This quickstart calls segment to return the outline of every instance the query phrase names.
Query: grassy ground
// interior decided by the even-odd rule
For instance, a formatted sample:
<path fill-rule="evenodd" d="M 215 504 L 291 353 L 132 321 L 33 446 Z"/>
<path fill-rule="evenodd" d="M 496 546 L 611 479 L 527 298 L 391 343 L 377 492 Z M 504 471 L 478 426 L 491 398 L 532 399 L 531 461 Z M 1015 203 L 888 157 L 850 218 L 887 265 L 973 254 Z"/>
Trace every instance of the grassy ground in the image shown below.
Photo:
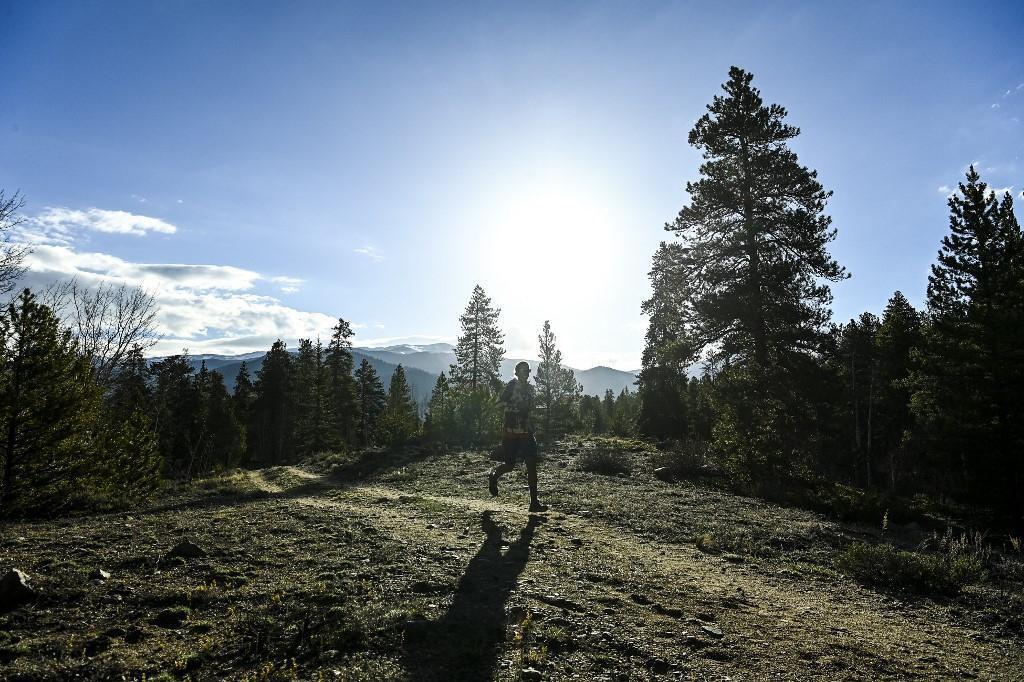
<path fill-rule="evenodd" d="M 490 464 L 481 452 L 434 454 L 414 449 L 349 458 L 323 458 L 313 466 L 243 472 L 169 492 L 146 510 L 52 522 L 8 524 L 0 527 L 0 573 L 14 566 L 28 573 L 42 596 L 0 616 L 0 678 L 12 680 L 186 678 L 377 680 L 650 679 L 1024 679 L 1024 640 L 1020 624 L 1024 577 L 1019 555 L 986 556 L 982 580 L 940 597 L 923 594 L 912 585 L 870 580 L 870 573 L 847 576 L 851 547 L 878 545 L 882 527 L 850 526 L 807 512 L 726 494 L 685 481 L 671 484 L 655 480 L 651 454 L 637 443 L 604 443 L 625 466 L 612 476 L 583 471 L 594 442 L 572 441 L 550 450 L 541 465 L 541 486 L 553 511 L 530 516 L 523 474 L 507 475 L 496 501 L 487 495 L 485 476 Z M 893 562 L 925 537 L 915 528 L 889 527 Z M 200 546 L 206 555 L 190 558 L 167 556 L 183 538 Z M 102 567 L 111 577 L 92 577 Z"/>

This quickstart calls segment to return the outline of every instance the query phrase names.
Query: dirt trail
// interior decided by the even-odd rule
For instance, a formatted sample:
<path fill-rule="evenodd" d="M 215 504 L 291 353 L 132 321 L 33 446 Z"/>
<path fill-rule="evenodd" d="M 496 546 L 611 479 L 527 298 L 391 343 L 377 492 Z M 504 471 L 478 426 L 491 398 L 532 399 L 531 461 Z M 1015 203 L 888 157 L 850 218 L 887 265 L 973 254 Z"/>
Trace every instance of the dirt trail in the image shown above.
<path fill-rule="evenodd" d="M 818 675 L 854 678 L 908 674 L 929 677 L 991 676 L 1001 679 L 1007 669 L 1023 670 L 1020 653 L 958 624 L 935 622 L 884 597 L 843 581 L 830 581 L 775 574 L 745 565 L 735 557 L 710 556 L 689 545 L 653 542 L 605 520 L 552 513 L 533 541 L 537 556 L 529 560 L 509 601 L 522 597 L 591 616 L 594 629 L 614 624 L 618 629 L 612 636 L 635 654 L 670 657 L 718 644 L 719 660 L 751 673 L 785 670 L 796 660 L 819 670 Z M 295 466 L 249 473 L 253 484 L 268 493 L 285 494 L 293 487 L 279 482 L 289 478 L 310 491 L 290 499 L 296 504 L 336 509 L 363 517 L 381 531 L 402 542 L 443 548 L 450 544 L 459 524 L 450 523 L 451 514 L 462 521 L 486 512 L 495 513 L 511 527 L 520 527 L 530 516 L 523 508 L 488 498 L 427 494 L 378 485 L 340 486 Z M 667 627 L 683 628 L 682 645 L 657 641 Z"/>

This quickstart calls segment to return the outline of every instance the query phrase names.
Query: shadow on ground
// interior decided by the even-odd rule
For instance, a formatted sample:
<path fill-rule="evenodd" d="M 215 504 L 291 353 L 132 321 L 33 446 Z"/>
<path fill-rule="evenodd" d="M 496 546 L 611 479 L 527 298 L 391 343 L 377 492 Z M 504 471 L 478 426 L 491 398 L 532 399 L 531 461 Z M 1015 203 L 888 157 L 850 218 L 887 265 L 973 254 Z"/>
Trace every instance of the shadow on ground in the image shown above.
<path fill-rule="evenodd" d="M 502 553 L 502 529 L 493 520 L 491 511 L 481 513 L 481 527 L 486 536 L 476 554 L 470 561 L 456 589 L 451 606 L 438 621 L 411 621 L 406 628 L 405 665 L 410 680 L 421 682 L 445 680 L 487 680 L 493 678 L 493 671 L 506 636 L 507 621 L 505 603 L 527 563 L 531 542 L 537 527 L 545 519 L 532 514 L 516 540 Z"/>

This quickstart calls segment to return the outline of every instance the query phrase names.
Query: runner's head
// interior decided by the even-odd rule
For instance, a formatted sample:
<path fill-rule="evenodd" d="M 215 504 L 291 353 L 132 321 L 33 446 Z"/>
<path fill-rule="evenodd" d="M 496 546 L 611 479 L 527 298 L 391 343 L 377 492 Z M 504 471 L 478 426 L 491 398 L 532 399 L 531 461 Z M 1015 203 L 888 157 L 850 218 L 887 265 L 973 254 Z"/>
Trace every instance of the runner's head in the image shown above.
<path fill-rule="evenodd" d="M 531 371 L 528 362 L 522 361 L 516 365 L 515 369 L 515 373 L 518 378 L 523 381 L 527 380 Z"/>

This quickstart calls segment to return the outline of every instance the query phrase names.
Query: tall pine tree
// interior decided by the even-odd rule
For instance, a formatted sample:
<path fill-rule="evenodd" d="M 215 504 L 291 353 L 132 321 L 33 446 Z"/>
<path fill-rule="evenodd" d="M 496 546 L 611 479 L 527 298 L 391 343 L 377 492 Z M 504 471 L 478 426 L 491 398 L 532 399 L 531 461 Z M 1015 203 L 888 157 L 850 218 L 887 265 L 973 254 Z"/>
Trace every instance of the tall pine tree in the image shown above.
<path fill-rule="evenodd" d="M 541 333 L 538 338 L 540 361 L 537 368 L 535 380 L 536 390 L 536 404 L 540 411 L 540 425 L 543 438 L 550 440 L 566 433 L 574 426 L 578 418 L 579 401 L 582 394 L 582 387 L 576 380 L 574 372 L 569 368 L 563 366 L 561 352 L 557 347 L 556 338 L 551 329 L 550 321 L 545 321 Z"/>
<path fill-rule="evenodd" d="M 687 370 L 694 353 L 687 340 L 681 312 L 687 303 L 687 285 L 679 266 L 683 251 L 681 244 L 662 242 L 655 254 L 649 276 L 652 287 L 652 296 L 643 303 L 641 310 L 649 319 L 638 384 L 639 411 L 637 425 L 639 433 L 658 438 L 682 438 L 688 435 L 688 418 L 685 394 L 688 380 Z"/>
<path fill-rule="evenodd" d="M 380 416 L 384 409 L 387 398 L 381 379 L 367 359 L 363 357 L 359 367 L 355 372 L 355 388 L 357 412 L 357 418 L 355 426 L 355 433 L 358 443 L 364 446 L 370 445 L 375 439 L 377 433 Z"/>
<path fill-rule="evenodd" d="M 691 201 L 666 228 L 682 238 L 675 268 L 686 293 L 679 311 L 679 333 L 693 359 L 706 352 L 725 366 L 717 385 L 720 419 L 717 425 L 720 454 L 737 465 L 737 471 L 756 478 L 791 473 L 797 459 L 805 459 L 814 446 L 803 437 L 814 431 L 814 425 L 801 423 L 814 416 L 814 408 L 801 384 L 815 379 L 815 357 L 825 341 L 831 295 L 828 282 L 844 279 L 847 275 L 825 248 L 836 235 L 824 210 L 829 194 L 817 180 L 817 173 L 800 164 L 787 145 L 800 131 L 785 122 L 786 110 L 777 104 L 765 105 L 748 72 L 732 67 L 722 95 L 715 97 L 689 134 L 689 142 L 703 152 L 699 179 L 686 185 Z"/>
<path fill-rule="evenodd" d="M 381 419 L 380 429 L 383 440 L 392 446 L 404 444 L 415 435 L 419 427 L 419 416 L 417 407 L 412 398 L 404 367 L 400 363 L 393 372 L 390 382 L 387 400 Z"/>
<path fill-rule="evenodd" d="M 949 198 L 950 227 L 929 276 L 927 302 L 929 320 L 915 377 L 914 412 L 921 427 L 917 432 L 931 454 L 940 458 L 933 466 L 953 478 L 938 482 L 948 490 L 950 486 L 976 501 L 992 502 L 1018 514 L 1024 501 L 1024 431 L 1024 403 L 1019 398 L 1024 385 L 1024 278 L 1024 243 L 1008 192 L 1001 200 L 990 191 L 972 165 L 958 192 Z"/>
<path fill-rule="evenodd" d="M 491 300 L 480 286 L 476 284 L 464 314 L 460 316 L 461 332 L 455 350 L 456 364 L 451 365 L 449 378 L 456 390 L 458 419 L 463 440 L 480 444 L 496 435 L 500 418 L 496 395 L 501 386 L 500 364 L 504 354 L 503 342 L 504 337 L 498 326 L 499 309 L 492 306 Z"/>
<path fill-rule="evenodd" d="M 498 326 L 499 309 L 491 306 L 491 300 L 480 286 L 476 284 L 464 313 L 460 316 L 461 332 L 455 350 L 457 363 L 451 366 L 450 377 L 458 386 L 472 390 L 482 387 L 495 388 L 495 384 L 500 385 L 500 364 L 504 354 L 503 342 L 504 337 Z"/>
<path fill-rule="evenodd" d="M 328 371 L 327 386 L 330 423 L 334 446 L 350 445 L 357 441 L 356 424 L 358 409 L 356 402 L 356 385 L 354 375 L 354 360 L 351 350 L 353 333 L 350 324 L 340 317 L 334 329 L 327 350 L 326 362 Z"/>
<path fill-rule="evenodd" d="M 270 465 L 290 462 L 293 452 L 294 413 L 293 396 L 294 371 L 293 362 L 284 342 L 279 339 L 273 344 L 257 374 L 256 393 L 253 409 L 253 430 L 249 433 L 255 437 L 254 457 L 262 463 Z"/>
<path fill-rule="evenodd" d="M 52 504 L 69 494 L 88 473 L 101 398 L 88 359 L 78 355 L 69 330 L 60 328 L 57 316 L 26 289 L 9 304 L 0 318 L 0 515 Z"/>

